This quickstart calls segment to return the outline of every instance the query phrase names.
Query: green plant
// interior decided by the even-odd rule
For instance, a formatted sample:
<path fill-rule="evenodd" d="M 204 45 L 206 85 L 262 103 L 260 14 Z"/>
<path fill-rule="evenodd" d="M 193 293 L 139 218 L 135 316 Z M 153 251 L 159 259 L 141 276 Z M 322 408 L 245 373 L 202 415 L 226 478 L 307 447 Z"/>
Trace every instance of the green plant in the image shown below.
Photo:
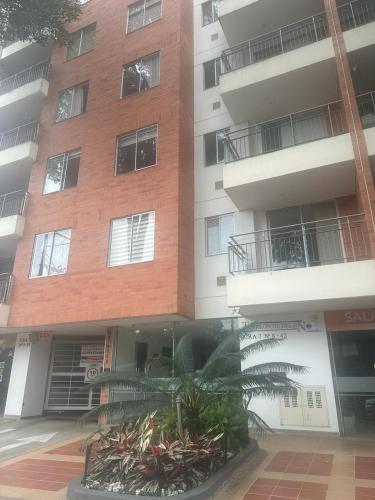
<path fill-rule="evenodd" d="M 140 495 L 164 496 L 182 492 L 197 486 L 224 463 L 224 453 L 218 445 L 221 435 L 213 436 L 203 435 L 197 440 L 193 442 L 186 436 L 181 440 L 168 440 L 163 433 L 158 435 L 154 422 L 155 412 L 142 420 L 124 423 L 105 432 L 101 431 L 96 442 L 97 450 L 93 465 L 85 483 L 90 488 Z"/>
<path fill-rule="evenodd" d="M 249 407 L 253 397 L 278 397 L 295 392 L 298 386 L 288 375 L 305 373 L 306 367 L 282 362 L 270 362 L 251 366 L 241 371 L 241 363 L 256 353 L 278 346 L 282 341 L 275 339 L 267 339 L 249 343 L 254 331 L 253 325 L 248 325 L 231 333 L 217 346 L 201 370 L 194 370 L 194 361 L 192 345 L 192 335 L 185 335 L 180 341 L 176 349 L 173 364 L 174 377 L 166 378 L 148 378 L 121 372 L 112 372 L 103 374 L 86 386 L 92 388 L 103 385 L 120 388 L 125 387 L 132 390 L 148 393 L 158 393 L 160 402 L 172 404 L 177 394 L 181 396 L 185 427 L 193 440 L 202 427 L 202 415 L 209 400 L 224 396 L 230 397 L 232 402 L 237 401 L 239 411 L 254 429 L 264 431 L 270 429 L 266 422 Z M 148 402 L 132 401 L 123 401 L 104 404 L 92 410 L 84 417 L 83 421 L 100 415 L 121 412 L 125 417 L 127 411 L 135 406 L 145 410 Z M 225 413 L 225 408 L 217 408 L 217 414 Z M 150 402 L 153 407 L 159 402 L 155 398 Z M 161 357 L 153 362 L 166 362 Z M 207 415 L 211 414 L 215 410 L 210 410 Z"/>

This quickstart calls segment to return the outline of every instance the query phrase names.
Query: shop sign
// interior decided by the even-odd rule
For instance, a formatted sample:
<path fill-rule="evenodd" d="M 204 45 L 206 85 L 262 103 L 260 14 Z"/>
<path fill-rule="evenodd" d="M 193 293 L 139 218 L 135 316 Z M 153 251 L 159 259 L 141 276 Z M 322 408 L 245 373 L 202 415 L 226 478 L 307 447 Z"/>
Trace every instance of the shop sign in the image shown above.
<path fill-rule="evenodd" d="M 103 344 L 82 344 L 81 349 L 81 356 L 80 365 L 81 367 L 88 366 L 92 364 L 98 363 L 103 364 L 103 357 L 104 353 L 103 351 L 104 347 Z"/>
<path fill-rule="evenodd" d="M 327 330 L 332 332 L 339 331 L 343 331 L 371 329 L 375 329 L 375 307 L 370 309 L 363 309 L 351 310 L 335 311 L 325 312 L 325 319 Z"/>
<path fill-rule="evenodd" d="M 288 338 L 288 333 L 301 333 L 318 332 L 322 330 L 318 322 L 312 319 L 313 320 L 299 320 L 273 321 L 271 322 L 267 321 L 255 322 L 254 331 L 250 336 L 250 339 L 254 340 L 273 339 L 284 340 Z M 252 322 L 248 321 L 243 324 L 252 324 Z"/>

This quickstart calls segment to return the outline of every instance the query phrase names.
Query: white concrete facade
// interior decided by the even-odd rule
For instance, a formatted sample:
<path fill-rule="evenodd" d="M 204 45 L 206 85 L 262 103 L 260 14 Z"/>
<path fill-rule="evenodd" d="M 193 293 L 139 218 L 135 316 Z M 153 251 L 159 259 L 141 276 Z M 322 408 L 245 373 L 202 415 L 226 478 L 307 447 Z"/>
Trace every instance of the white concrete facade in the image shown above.
<path fill-rule="evenodd" d="M 36 160 L 38 149 L 38 145 L 35 143 L 30 141 L 25 143 L 0 151 L 0 174 L 2 167 L 21 168 L 31 168 L 32 165 Z"/>

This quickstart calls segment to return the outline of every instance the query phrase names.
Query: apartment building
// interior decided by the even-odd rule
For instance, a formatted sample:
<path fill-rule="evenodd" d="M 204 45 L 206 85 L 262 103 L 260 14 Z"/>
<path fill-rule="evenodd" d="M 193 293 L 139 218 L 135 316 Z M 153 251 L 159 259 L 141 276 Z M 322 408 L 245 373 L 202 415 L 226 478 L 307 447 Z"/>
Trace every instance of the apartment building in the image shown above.
<path fill-rule="evenodd" d="M 337 432 L 345 435 L 366 432 L 374 426 L 375 279 L 374 252 L 375 81 L 373 66 L 375 54 L 375 2 L 367 0 L 347 2 L 328 0 L 227 0 L 202 2 L 195 0 L 195 156 L 196 318 L 217 318 L 224 314 L 237 318 L 240 324 L 251 320 L 257 324 L 253 339 L 278 338 L 283 340 L 279 348 L 256 355 L 251 363 L 281 360 L 309 367 L 307 374 L 297 378 L 301 385 L 299 395 L 279 401 L 253 400 L 252 407 L 273 427 L 279 429 Z"/>
<path fill-rule="evenodd" d="M 144 398 L 124 390 L 83 393 L 76 390 L 102 370 L 119 369 L 144 374 L 147 360 L 157 354 L 172 356 L 176 341 L 185 333 L 194 333 L 195 364 L 200 368 L 221 337 L 239 325 L 256 322 L 252 341 L 273 337 L 283 340 L 277 349 L 257 354 L 251 362 L 284 361 L 308 366 L 308 372 L 297 379 L 302 386 L 297 396 L 274 401 L 254 400 L 252 406 L 274 429 L 322 431 L 346 434 L 366 432 L 375 422 L 374 362 L 375 358 L 375 276 L 374 177 L 375 155 L 375 76 L 371 66 L 375 55 L 375 0 L 354 0 L 348 3 L 331 0 L 106 0 L 87 0 L 80 18 L 68 27 L 72 37 L 70 49 L 16 42 L 3 49 L 1 56 L 0 109 L 0 335 L 9 379 L 0 384 L 0 399 L 7 415 L 32 416 L 48 412 L 80 412 L 109 399 Z"/>

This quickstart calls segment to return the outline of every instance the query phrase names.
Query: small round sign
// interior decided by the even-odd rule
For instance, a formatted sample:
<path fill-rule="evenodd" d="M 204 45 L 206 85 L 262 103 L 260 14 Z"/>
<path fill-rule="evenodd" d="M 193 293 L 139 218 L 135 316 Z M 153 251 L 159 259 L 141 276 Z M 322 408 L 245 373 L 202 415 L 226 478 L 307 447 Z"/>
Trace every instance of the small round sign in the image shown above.
<path fill-rule="evenodd" d="M 90 381 L 96 378 L 99 374 L 99 369 L 96 367 L 89 367 L 86 371 L 86 377 L 85 377 L 87 381 Z"/>

